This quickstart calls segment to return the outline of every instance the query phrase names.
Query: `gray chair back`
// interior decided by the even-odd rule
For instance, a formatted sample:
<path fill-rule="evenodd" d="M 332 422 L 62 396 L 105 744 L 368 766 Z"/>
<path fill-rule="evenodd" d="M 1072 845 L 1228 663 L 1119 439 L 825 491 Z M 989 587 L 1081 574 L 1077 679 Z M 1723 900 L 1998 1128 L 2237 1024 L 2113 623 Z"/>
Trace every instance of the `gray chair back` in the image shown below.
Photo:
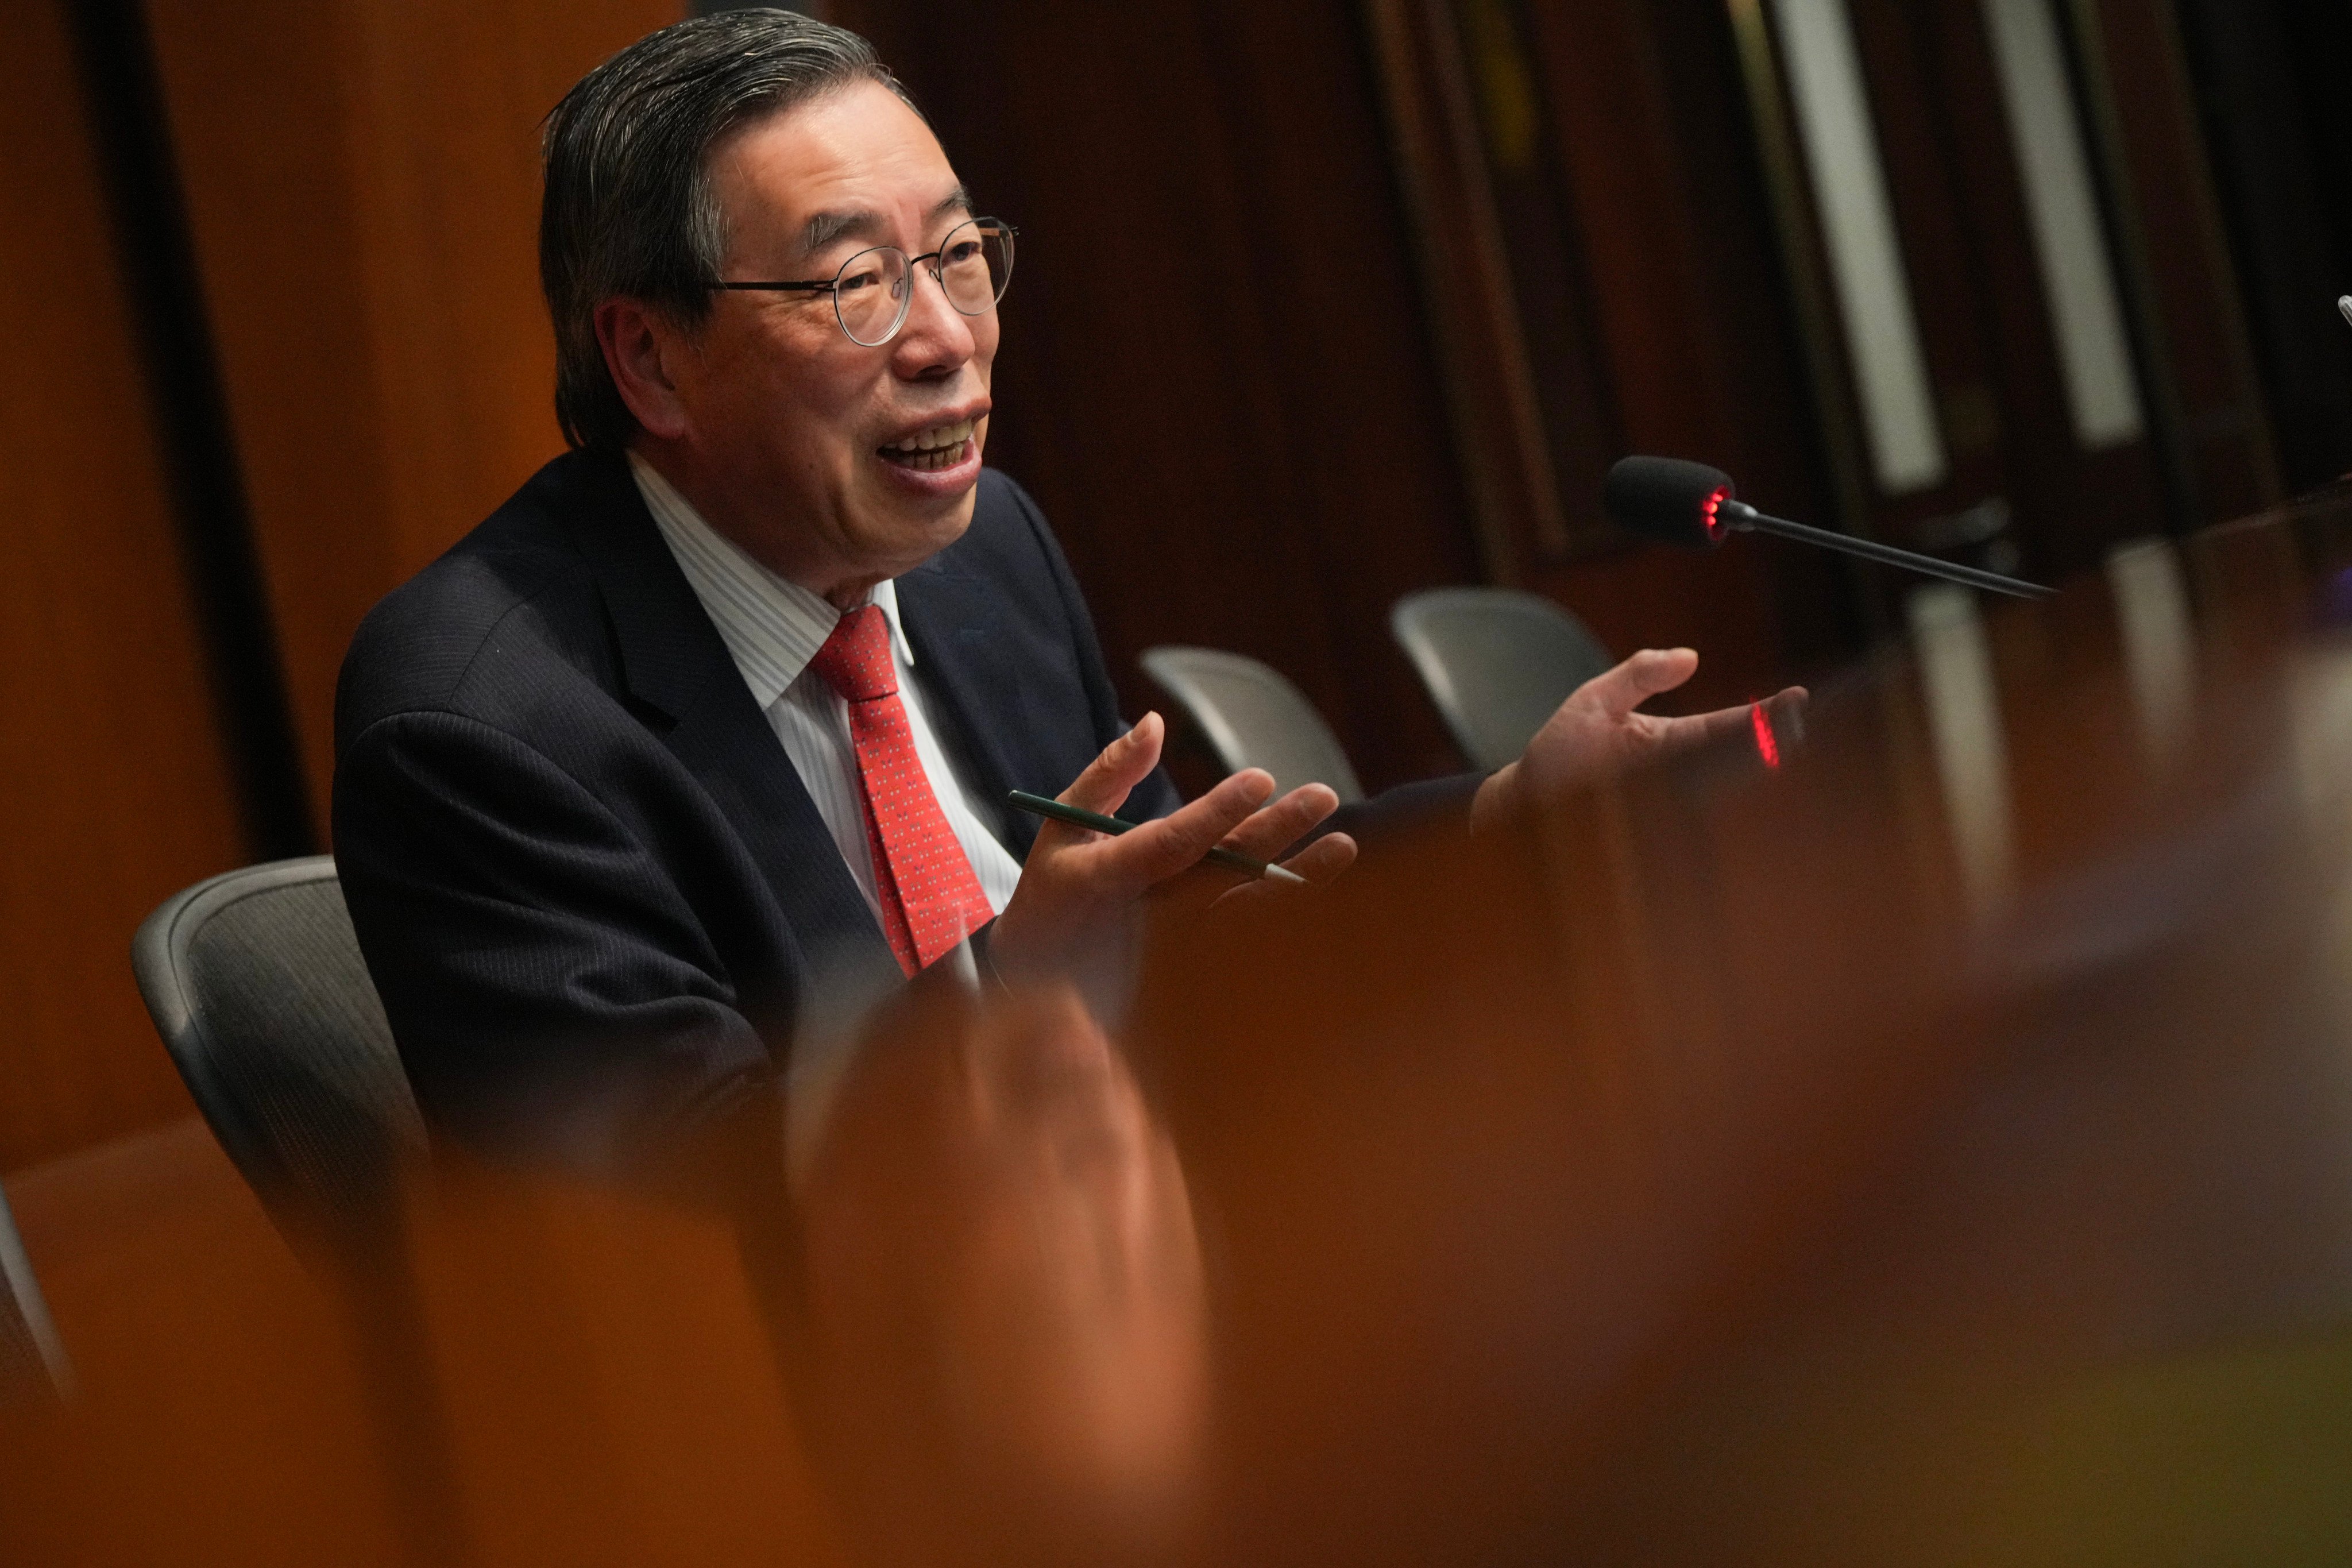
<path fill-rule="evenodd" d="M 1549 600 L 1532 594 L 1495 588 L 1440 588 L 1407 595 L 1391 607 L 1391 630 L 1407 655 L 1464 754 L 1475 768 L 1492 771 L 1513 761 L 1563 700 L 1583 683 L 1612 667 L 1612 656 L 1580 619 Z"/>
<path fill-rule="evenodd" d="M 1343 804 L 1361 800 L 1364 795 L 1343 748 L 1323 718 L 1298 689 L 1271 667 L 1245 656 L 1202 647 L 1161 645 L 1144 651 L 1139 662 L 1199 730 L 1228 772 L 1254 766 L 1272 773 L 1280 791 L 1309 783 L 1322 783 L 1334 790 Z"/>
<path fill-rule="evenodd" d="M 421 1294 L 403 1242 L 402 1185 L 404 1168 L 426 1156 L 426 1135 L 379 998 L 360 952 L 331 858 L 316 857 L 247 867 L 199 883 L 167 900 L 139 929 L 132 944 L 134 974 L 158 1031 L 211 1130 L 299 1255 L 331 1285 L 352 1315 L 359 1357 L 408 1561 L 461 1565 L 475 1555 L 457 1504 L 456 1469 Z"/>
<path fill-rule="evenodd" d="M 199 883 L 166 901 L 140 927 L 131 950 L 138 984 L 162 1038 L 217 1140 L 292 1241 L 307 1249 L 320 1225 L 371 1224 L 385 1215 L 404 1163 L 425 1149 L 425 1131 L 383 1012 L 358 947 L 331 857 L 316 857 L 243 868 Z"/>
<path fill-rule="evenodd" d="M 0 1408 L 56 1396 L 70 1387 L 68 1363 L 16 1227 L 4 1193 L 0 1193 Z"/>

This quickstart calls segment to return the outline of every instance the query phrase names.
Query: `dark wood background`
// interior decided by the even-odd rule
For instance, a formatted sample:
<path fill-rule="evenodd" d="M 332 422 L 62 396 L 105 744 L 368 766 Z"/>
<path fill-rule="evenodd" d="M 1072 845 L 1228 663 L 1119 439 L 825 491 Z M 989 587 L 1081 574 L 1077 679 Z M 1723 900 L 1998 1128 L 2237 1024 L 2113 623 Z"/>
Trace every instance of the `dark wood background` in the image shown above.
<path fill-rule="evenodd" d="M 1556 595 L 1621 650 L 1687 642 L 1706 657 L 1692 701 L 1734 701 L 1851 658 L 1887 620 L 1887 591 L 1832 562 L 1763 542 L 1695 559 L 1631 545 L 1598 517 L 1598 476 L 1622 452 L 1654 449 L 1717 461 L 1771 510 L 1897 535 L 1921 512 L 2008 494 L 2026 563 L 2053 573 L 2091 563 L 2114 538 L 2230 517 L 2352 466 L 2352 342 L 2331 302 L 2352 287 L 2352 156 L 2332 77 L 2350 23 L 2284 0 L 2105 0 L 2067 7 L 2105 110 L 2100 163 L 2128 249 L 2136 323 L 2161 412 L 2144 450 L 2085 468 L 2048 445 L 2061 403 L 2044 322 L 2017 298 L 2026 240 L 1967 0 L 1860 5 L 1879 105 L 1910 250 L 1941 394 L 1982 386 L 1994 432 L 1948 495 L 1887 509 L 1856 485 L 1850 389 L 1805 309 L 1810 250 L 1774 191 L 1736 18 L 1753 0 L 1129 0 L 838 1 L 908 80 L 982 203 L 1023 226 L 992 456 L 1037 493 L 1066 541 L 1131 708 L 1151 701 L 1133 656 L 1156 641 L 1205 642 L 1270 659 L 1324 708 L 1374 786 L 1459 765 L 1385 629 L 1395 596 L 1433 584 L 1507 581 Z M 28 0 L 0 14 L 0 56 L 18 64 L 0 198 L 0 304 L 16 346 L 0 461 L 16 502 L 5 590 L 6 767 L 0 770 L 0 1173 L 188 1113 L 135 998 L 124 954 L 138 919 L 175 888 L 231 865 L 320 844 L 334 668 L 358 616 L 558 450 L 532 257 L 537 121 L 581 70 L 680 9 L 677 0 Z"/>

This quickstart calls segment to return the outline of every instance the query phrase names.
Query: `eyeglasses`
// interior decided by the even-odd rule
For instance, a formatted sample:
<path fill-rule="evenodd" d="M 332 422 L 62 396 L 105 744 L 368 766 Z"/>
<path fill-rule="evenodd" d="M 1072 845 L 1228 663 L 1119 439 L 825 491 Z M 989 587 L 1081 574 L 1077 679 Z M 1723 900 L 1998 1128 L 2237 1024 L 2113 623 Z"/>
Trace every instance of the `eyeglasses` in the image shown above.
<path fill-rule="evenodd" d="M 718 290 L 830 291 L 840 327 L 852 342 L 863 346 L 880 346 L 895 337 L 910 311 L 913 269 L 927 263 L 951 306 L 965 316 L 977 317 L 991 311 L 1005 291 L 1012 269 L 1016 229 L 1000 219 L 983 217 L 968 220 L 950 232 L 937 251 L 911 258 L 896 247 L 875 247 L 850 257 L 832 279 L 805 281 L 720 281 L 710 286 Z"/>

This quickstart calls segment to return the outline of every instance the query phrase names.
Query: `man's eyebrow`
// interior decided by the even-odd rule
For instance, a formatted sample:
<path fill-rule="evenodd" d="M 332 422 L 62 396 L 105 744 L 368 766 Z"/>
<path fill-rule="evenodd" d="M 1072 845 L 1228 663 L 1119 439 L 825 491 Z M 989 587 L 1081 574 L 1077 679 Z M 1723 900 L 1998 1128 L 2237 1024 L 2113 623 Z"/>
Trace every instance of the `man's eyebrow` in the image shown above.
<path fill-rule="evenodd" d="M 881 233 L 885 224 L 879 215 L 868 209 L 836 212 L 820 212 L 813 216 L 803 228 L 803 254 L 813 254 L 845 236 L 873 238 Z"/>
<path fill-rule="evenodd" d="M 803 255 L 812 255 L 846 236 L 880 243 L 887 226 L 880 215 L 869 209 L 849 210 L 820 212 L 811 216 L 803 228 L 802 246 Z M 967 189 L 960 184 L 932 208 L 929 218 L 933 221 L 950 214 L 971 216 L 974 209 Z"/>

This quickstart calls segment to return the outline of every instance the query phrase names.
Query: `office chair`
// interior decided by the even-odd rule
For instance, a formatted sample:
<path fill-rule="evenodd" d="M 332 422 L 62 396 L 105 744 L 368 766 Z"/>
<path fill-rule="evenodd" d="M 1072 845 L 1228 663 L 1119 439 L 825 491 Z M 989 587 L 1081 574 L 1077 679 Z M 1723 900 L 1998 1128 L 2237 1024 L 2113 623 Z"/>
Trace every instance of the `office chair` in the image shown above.
<path fill-rule="evenodd" d="M 333 859 L 319 857 L 268 863 L 215 876 L 169 899 L 142 923 L 132 942 L 133 973 L 159 1034 L 211 1130 L 297 1254 L 346 1306 L 408 1545 L 417 1562 L 459 1562 L 467 1556 L 457 1520 L 452 1461 L 430 1355 L 424 1310 L 402 1226 L 403 1177 L 427 1152 L 424 1126 L 343 901 Z"/>
<path fill-rule="evenodd" d="M 1517 759 L 1529 740 L 1569 694 L 1615 662 L 1581 621 L 1549 600 L 1529 593 L 1491 588 L 1439 588 L 1406 595 L 1392 606 L 1390 626 L 1466 759 L 1475 769 L 1495 770 Z"/>
<path fill-rule="evenodd" d="M 1318 781 L 1333 788 L 1342 804 L 1361 800 L 1364 794 L 1342 747 L 1322 717 L 1300 690 L 1273 668 L 1244 656 L 1202 647 L 1160 645 L 1144 651 L 1139 662 L 1204 736 L 1227 772 L 1248 767 L 1263 768 L 1275 777 L 1279 791 Z"/>
<path fill-rule="evenodd" d="M 0 1408 L 61 1395 L 70 1390 L 70 1373 L 63 1351 L 36 1281 L 4 1193 L 0 1191 Z"/>
<path fill-rule="evenodd" d="M 425 1147 L 423 1126 L 382 1007 L 357 946 L 331 857 L 315 857 L 242 868 L 201 882 L 166 901 L 139 928 L 131 953 L 139 986 L 162 1038 L 215 1136 L 299 1253 L 314 1250 L 324 1234 L 383 1219 L 396 1198 L 401 1168 Z"/>

